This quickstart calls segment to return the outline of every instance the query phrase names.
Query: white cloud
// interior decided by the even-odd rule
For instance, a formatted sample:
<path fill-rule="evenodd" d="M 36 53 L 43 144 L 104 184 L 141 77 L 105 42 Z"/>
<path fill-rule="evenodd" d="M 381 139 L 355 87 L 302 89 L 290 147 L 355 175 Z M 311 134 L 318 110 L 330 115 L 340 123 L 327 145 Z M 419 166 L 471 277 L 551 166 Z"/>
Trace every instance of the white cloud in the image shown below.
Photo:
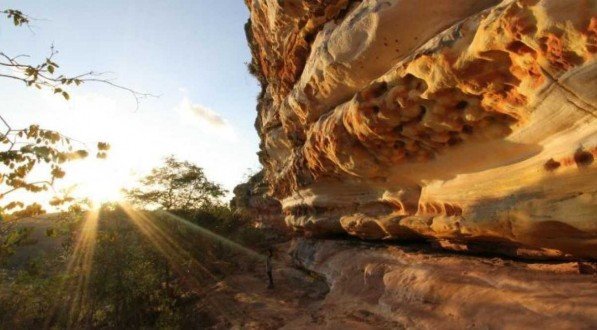
<path fill-rule="evenodd" d="M 220 127 L 227 126 L 227 124 L 223 118 L 217 113 L 210 109 L 197 104 L 191 104 L 187 99 L 184 103 L 184 110 L 189 112 L 195 116 L 200 120 L 205 122 L 213 126 Z"/>
<path fill-rule="evenodd" d="M 232 127 L 226 119 L 216 112 L 202 105 L 193 103 L 185 96 L 176 108 L 184 123 L 189 124 L 196 124 L 208 132 L 231 138 L 235 138 L 236 136 Z"/>

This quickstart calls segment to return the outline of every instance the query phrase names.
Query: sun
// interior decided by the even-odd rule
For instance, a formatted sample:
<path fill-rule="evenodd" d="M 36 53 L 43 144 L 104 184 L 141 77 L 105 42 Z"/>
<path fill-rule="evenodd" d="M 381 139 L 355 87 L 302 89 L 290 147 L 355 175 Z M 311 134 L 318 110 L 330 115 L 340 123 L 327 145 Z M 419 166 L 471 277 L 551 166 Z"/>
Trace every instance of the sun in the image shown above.
<path fill-rule="evenodd" d="M 75 168 L 69 174 L 71 181 L 76 187 L 76 196 L 82 198 L 86 198 L 90 200 L 94 206 L 98 207 L 107 202 L 117 202 L 123 200 L 122 188 L 128 185 L 130 178 L 117 162 L 111 161 L 92 159 L 88 161 L 82 162 Z"/>
<path fill-rule="evenodd" d="M 119 187 L 116 187 L 109 183 L 99 181 L 91 182 L 91 186 L 87 187 L 84 194 L 91 200 L 94 205 L 99 206 L 102 204 L 109 202 L 116 202 L 122 200 L 122 195 Z"/>
<path fill-rule="evenodd" d="M 98 208 L 106 203 L 123 201 L 123 197 L 120 186 L 111 180 L 97 180 L 89 180 L 79 183 L 77 187 L 77 195 L 90 201 L 93 208 Z"/>

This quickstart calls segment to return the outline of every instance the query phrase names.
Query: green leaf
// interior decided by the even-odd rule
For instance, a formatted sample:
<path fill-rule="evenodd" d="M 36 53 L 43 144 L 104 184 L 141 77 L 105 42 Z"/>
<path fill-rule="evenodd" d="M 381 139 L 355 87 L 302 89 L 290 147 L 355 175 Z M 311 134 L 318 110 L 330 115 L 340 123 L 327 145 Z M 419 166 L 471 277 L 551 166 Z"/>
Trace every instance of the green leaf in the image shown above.
<path fill-rule="evenodd" d="M 66 92 L 62 92 L 63 97 L 67 100 L 71 99 L 70 98 L 69 94 Z"/>

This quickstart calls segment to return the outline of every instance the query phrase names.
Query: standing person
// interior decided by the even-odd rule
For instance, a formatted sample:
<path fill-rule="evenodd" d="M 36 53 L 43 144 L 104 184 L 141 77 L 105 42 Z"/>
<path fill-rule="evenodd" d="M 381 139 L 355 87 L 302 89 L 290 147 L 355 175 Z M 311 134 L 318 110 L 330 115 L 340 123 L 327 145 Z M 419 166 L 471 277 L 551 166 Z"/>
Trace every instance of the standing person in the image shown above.
<path fill-rule="evenodd" d="M 273 252 L 272 248 L 269 248 L 268 250 L 268 254 L 266 258 L 266 262 L 265 267 L 266 265 L 266 271 L 268 278 L 269 283 L 268 285 L 268 289 L 273 289 L 274 287 L 272 272 L 272 262 Z"/>

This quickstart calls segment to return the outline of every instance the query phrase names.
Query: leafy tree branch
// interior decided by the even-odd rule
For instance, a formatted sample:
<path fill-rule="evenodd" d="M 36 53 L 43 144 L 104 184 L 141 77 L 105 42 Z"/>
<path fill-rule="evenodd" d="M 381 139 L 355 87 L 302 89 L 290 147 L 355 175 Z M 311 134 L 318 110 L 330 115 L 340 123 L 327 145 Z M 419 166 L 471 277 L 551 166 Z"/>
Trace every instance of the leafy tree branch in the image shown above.
<path fill-rule="evenodd" d="M 8 195 L 20 190 L 32 193 L 36 193 L 52 189 L 55 181 L 61 179 L 66 175 L 63 165 L 68 162 L 85 158 L 89 155 L 89 150 L 85 144 L 52 130 L 43 129 L 37 125 L 32 124 L 25 128 L 14 128 L 0 113 L 0 122 L 5 126 L 4 131 L 0 131 L 0 188 L 0 203 Z M 137 109 L 141 99 L 155 95 L 137 91 L 103 78 L 103 74 L 90 71 L 76 75 L 59 74 L 60 66 L 56 61 L 57 52 L 52 44 L 49 53 L 41 63 L 28 63 L 29 56 L 24 54 L 11 56 L 0 50 L 0 77 L 22 82 L 28 87 L 49 90 L 67 100 L 71 99 L 69 89 L 91 82 L 104 84 L 130 93 L 135 99 Z M 38 203 L 27 205 L 21 201 L 14 201 L 0 207 L 0 217 L 18 218 L 29 215 L 36 215 L 45 212 Z M 15 27 L 29 26 L 31 18 L 19 10 L 6 9 L 0 11 Z M 97 146 L 97 158 L 106 158 L 110 145 L 101 141 Z M 46 179 L 29 180 L 33 171 L 39 168 L 48 170 Z M 68 202 L 70 197 L 53 198 L 51 203 L 53 206 Z"/>

